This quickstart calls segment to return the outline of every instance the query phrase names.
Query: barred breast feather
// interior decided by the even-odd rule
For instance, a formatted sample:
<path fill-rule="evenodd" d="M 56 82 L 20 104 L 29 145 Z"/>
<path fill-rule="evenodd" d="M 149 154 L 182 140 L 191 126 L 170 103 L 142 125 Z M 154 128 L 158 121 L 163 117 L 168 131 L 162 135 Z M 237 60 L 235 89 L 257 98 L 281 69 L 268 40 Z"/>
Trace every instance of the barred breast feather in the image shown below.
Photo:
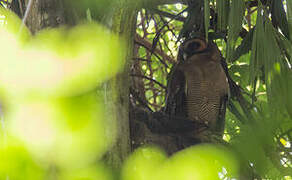
<path fill-rule="evenodd" d="M 214 83 L 203 81 L 197 81 L 194 79 L 187 83 L 192 87 L 187 87 L 187 98 L 186 103 L 188 111 L 188 117 L 192 120 L 205 122 L 203 123 L 210 123 L 215 122 L 218 116 L 220 105 L 220 95 L 217 91 L 215 86 L 214 88 Z"/>

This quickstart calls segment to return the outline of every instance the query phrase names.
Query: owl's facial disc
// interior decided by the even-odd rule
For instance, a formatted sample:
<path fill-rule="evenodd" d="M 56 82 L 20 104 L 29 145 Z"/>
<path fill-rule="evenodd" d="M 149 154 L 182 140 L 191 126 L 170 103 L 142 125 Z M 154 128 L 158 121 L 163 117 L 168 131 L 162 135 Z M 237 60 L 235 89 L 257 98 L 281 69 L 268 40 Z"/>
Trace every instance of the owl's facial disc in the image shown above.
<path fill-rule="evenodd" d="M 206 49 L 207 47 L 207 46 L 206 42 L 200 39 L 194 39 L 192 40 L 187 42 L 184 47 L 185 47 L 185 51 L 190 52 L 200 52 Z"/>
<path fill-rule="evenodd" d="M 184 58 L 186 61 L 186 58 L 191 56 L 195 54 L 203 52 L 207 47 L 207 43 L 203 40 L 199 39 L 195 39 L 191 40 L 185 43 L 183 50 L 184 48 Z"/>

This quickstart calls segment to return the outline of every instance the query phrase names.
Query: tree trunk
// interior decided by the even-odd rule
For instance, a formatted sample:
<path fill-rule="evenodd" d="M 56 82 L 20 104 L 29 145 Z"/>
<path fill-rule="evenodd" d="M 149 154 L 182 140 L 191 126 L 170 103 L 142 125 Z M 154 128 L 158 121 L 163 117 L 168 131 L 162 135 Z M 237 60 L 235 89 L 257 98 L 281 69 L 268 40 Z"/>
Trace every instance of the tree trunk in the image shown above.
<path fill-rule="evenodd" d="M 76 16 L 74 16 L 73 11 L 67 7 L 66 6 L 64 1 L 62 0 L 25 0 L 25 9 L 19 11 L 24 13 L 23 16 L 24 20 L 23 20 L 27 26 L 33 34 L 40 30 L 44 28 L 51 27 L 57 27 L 57 26 L 66 24 L 67 25 L 72 25 L 76 23 Z M 20 8 L 23 6 L 19 6 Z"/>
<path fill-rule="evenodd" d="M 137 18 L 136 4 L 132 4 L 131 0 L 121 0 L 115 9 L 112 18 L 112 27 L 111 27 L 114 32 L 119 34 L 122 39 L 126 41 L 125 58 L 125 64 L 123 68 L 123 71 L 114 78 L 110 82 L 105 85 L 111 87 L 107 91 L 107 103 L 111 103 L 106 107 L 113 108 L 116 113 L 115 121 L 116 127 L 116 138 L 114 144 L 105 157 L 107 163 L 114 168 L 119 168 L 122 164 L 125 159 L 131 151 L 131 146 L 129 122 L 129 75 L 130 63 L 133 57 L 134 37 L 135 32 L 136 28 L 136 16 Z"/>

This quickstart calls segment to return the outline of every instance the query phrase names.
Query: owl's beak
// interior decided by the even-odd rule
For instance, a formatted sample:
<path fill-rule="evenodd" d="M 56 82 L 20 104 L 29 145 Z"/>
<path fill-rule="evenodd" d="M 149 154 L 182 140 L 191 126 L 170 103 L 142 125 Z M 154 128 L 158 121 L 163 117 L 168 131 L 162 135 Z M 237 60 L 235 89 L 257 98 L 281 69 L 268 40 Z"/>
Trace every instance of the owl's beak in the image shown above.
<path fill-rule="evenodd" d="M 186 61 L 187 57 L 187 53 L 183 53 L 183 60 Z"/>

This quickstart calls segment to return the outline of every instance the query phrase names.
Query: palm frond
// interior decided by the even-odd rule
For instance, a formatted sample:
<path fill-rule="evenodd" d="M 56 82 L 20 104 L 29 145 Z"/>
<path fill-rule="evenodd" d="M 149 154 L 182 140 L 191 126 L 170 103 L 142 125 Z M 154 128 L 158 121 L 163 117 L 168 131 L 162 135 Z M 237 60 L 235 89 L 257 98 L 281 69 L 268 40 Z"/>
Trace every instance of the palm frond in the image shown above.
<path fill-rule="evenodd" d="M 264 37 L 264 18 L 262 13 L 258 13 L 256 23 L 255 30 L 252 43 L 251 57 L 250 62 L 250 84 L 252 81 L 253 83 L 255 79 L 259 77 L 260 73 L 260 70 L 262 66 L 262 61 L 263 63 L 264 59 L 260 58 L 264 56 L 264 48 L 263 50 L 264 45 L 263 42 L 265 38 Z M 262 7 L 259 7 L 258 12 L 259 12 L 263 11 Z"/>
<path fill-rule="evenodd" d="M 286 2 L 287 10 L 288 23 L 290 38 L 291 43 L 292 41 L 292 2 L 291 0 L 287 0 Z"/>
<path fill-rule="evenodd" d="M 221 32 L 227 30 L 228 19 L 229 9 L 230 4 L 229 0 L 217 0 L 216 3 L 216 8 L 218 16 L 217 23 L 217 30 Z"/>
<path fill-rule="evenodd" d="M 242 24 L 244 16 L 245 10 L 245 1 L 243 0 L 236 0 L 231 2 L 231 8 L 229 18 L 229 25 L 227 41 L 228 41 L 227 46 L 227 61 L 231 61 L 235 47 L 236 43 L 236 39 L 237 40 L 239 36 L 239 32 L 240 32 L 242 28 Z"/>
<path fill-rule="evenodd" d="M 283 3 L 283 0 L 273 0 L 271 4 L 271 10 L 272 8 L 271 14 L 272 22 L 275 27 L 280 29 L 284 35 L 288 38 L 289 38 L 289 34 L 288 23 L 286 14 Z"/>

